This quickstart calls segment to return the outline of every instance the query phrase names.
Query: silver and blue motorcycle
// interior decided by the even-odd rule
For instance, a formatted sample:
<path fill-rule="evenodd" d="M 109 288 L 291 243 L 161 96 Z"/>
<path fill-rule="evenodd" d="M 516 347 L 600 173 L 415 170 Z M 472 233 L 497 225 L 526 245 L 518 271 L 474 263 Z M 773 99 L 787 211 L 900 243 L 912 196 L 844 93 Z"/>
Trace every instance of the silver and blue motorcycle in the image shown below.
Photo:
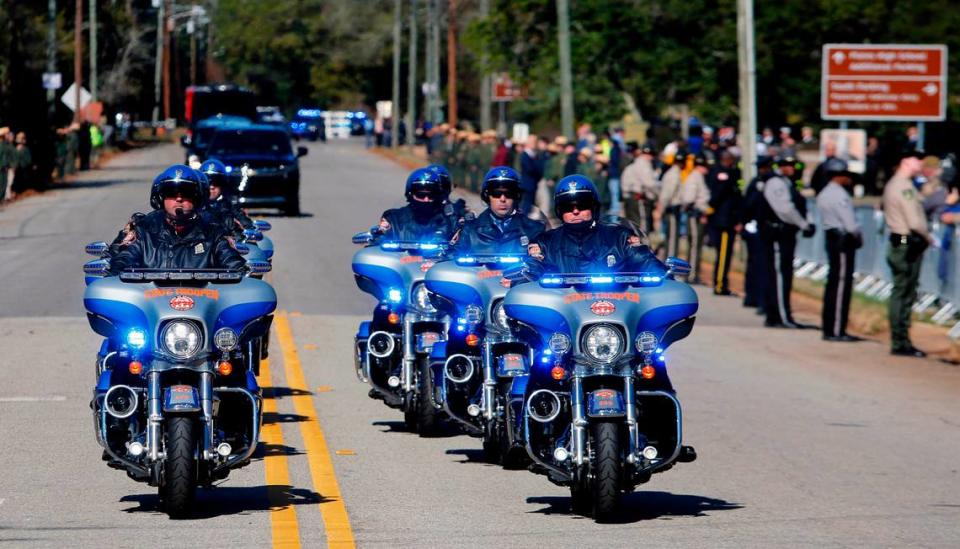
<path fill-rule="evenodd" d="M 362 322 L 355 337 L 355 367 L 358 380 L 371 386 L 370 397 L 381 400 L 389 407 L 402 410 L 407 428 L 427 436 L 437 430 L 442 411 L 434 396 L 434 383 L 430 371 L 430 355 L 435 344 L 444 340 L 450 320 L 433 305 L 424 281 L 425 274 L 446 251 L 447 244 L 431 242 L 385 241 L 365 247 L 355 253 L 352 263 L 356 283 L 361 290 L 374 296 L 378 302 L 371 320 Z M 354 244 L 369 244 L 375 236 L 369 232 L 354 235 Z"/>
<path fill-rule="evenodd" d="M 97 380 L 91 404 L 96 436 L 109 466 L 126 471 L 131 478 L 156 487 L 167 514 L 180 518 L 191 514 L 197 488 L 227 477 L 229 471 L 249 464 L 259 440 L 262 396 L 255 376 L 261 339 L 268 331 L 277 302 L 276 293 L 270 284 L 235 271 L 196 269 L 162 270 L 131 269 L 116 276 L 107 276 L 108 260 L 89 261 L 83 268 L 90 279 L 83 301 L 91 329 L 105 339 L 97 360 Z M 248 262 L 251 271 L 261 275 L 271 269 L 268 262 Z"/>
<path fill-rule="evenodd" d="M 522 262 L 524 256 L 515 254 L 475 255 L 460 256 L 437 264 L 426 273 L 426 284 L 437 306 L 454 318 L 446 341 L 438 343 L 433 347 L 432 360 L 437 400 L 446 412 L 466 433 L 483 438 L 483 447 L 486 460 L 510 467 L 521 464 L 526 458 L 519 430 L 525 382 L 533 356 L 531 347 L 512 333 L 502 302 L 509 289 L 501 283 L 504 271 Z"/>
<path fill-rule="evenodd" d="M 671 257 L 668 274 L 652 273 L 546 274 L 536 283 L 523 284 L 510 290 L 504 299 L 505 311 L 537 351 L 525 391 L 523 417 L 526 450 L 534 463 L 532 470 L 546 475 L 553 483 L 570 487 L 574 510 L 602 521 L 610 518 L 618 507 L 620 496 L 649 480 L 652 474 L 668 470 L 676 462 L 690 462 L 697 457 L 692 447 L 682 445 L 682 409 L 668 378 L 663 352 L 673 343 L 691 334 L 698 308 L 698 296 L 688 284 L 673 279 L 689 273 L 689 264 Z"/>

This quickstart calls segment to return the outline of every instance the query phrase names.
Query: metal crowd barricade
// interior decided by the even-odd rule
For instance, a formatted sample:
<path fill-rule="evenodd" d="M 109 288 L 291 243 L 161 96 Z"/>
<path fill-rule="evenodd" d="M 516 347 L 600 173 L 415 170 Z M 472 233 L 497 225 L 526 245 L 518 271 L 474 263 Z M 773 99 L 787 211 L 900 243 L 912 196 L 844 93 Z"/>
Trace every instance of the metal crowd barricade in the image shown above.
<path fill-rule="evenodd" d="M 914 311 L 923 312 L 934 306 L 939 307 L 932 317 L 933 322 L 945 324 L 953 320 L 960 309 L 960 282 L 956 281 L 956 276 L 960 271 L 960 228 L 945 226 L 936 221 L 931 226 L 931 232 L 941 240 L 946 230 L 954 231 L 953 242 L 949 250 L 930 248 L 923 255 L 917 301 L 914 306 Z M 881 211 L 871 206 L 855 206 L 856 218 L 861 227 L 864 244 L 855 254 L 855 291 L 871 297 L 883 300 L 889 297 L 893 287 L 891 273 L 886 260 L 886 254 L 889 238 Z M 814 200 L 808 200 L 808 212 L 819 229 L 813 238 L 798 238 L 795 256 L 795 276 L 820 280 L 826 277 L 828 260 L 825 248 L 825 237 L 820 216 Z M 950 331 L 950 338 L 960 339 L 960 321 Z M 942 254 L 946 254 L 943 274 L 939 269 Z"/>

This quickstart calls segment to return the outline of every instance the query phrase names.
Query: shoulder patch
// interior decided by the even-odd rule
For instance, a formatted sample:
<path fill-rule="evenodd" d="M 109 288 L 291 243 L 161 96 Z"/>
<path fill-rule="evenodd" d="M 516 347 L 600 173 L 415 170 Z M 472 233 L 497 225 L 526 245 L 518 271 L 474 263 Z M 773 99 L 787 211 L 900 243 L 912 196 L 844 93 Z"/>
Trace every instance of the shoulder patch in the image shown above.
<path fill-rule="evenodd" d="M 902 191 L 902 196 L 908 200 L 912 200 L 915 199 L 916 195 L 916 191 L 913 189 L 906 189 Z"/>

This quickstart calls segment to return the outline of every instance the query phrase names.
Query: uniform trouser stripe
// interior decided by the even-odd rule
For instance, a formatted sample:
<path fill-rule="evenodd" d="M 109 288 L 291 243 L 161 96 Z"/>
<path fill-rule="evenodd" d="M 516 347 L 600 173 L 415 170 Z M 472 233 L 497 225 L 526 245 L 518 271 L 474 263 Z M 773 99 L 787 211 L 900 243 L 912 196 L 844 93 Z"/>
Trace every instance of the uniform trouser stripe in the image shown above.
<path fill-rule="evenodd" d="M 843 331 L 842 320 L 842 311 L 845 301 L 844 297 L 846 282 L 846 254 L 842 250 L 839 255 L 839 274 L 836 296 L 834 326 L 833 335 L 837 336 L 841 335 Z"/>
<path fill-rule="evenodd" d="M 677 256 L 678 240 L 678 221 L 677 216 L 672 213 L 668 214 L 668 231 L 667 254 L 669 256 Z"/>
<path fill-rule="evenodd" d="M 718 263 L 714 273 L 715 277 L 715 291 L 719 293 L 725 290 L 724 285 L 724 277 L 726 265 L 729 236 L 729 232 L 725 230 L 720 230 L 720 245 L 717 252 L 718 254 Z"/>
<path fill-rule="evenodd" d="M 789 322 L 786 310 L 785 303 L 783 276 L 781 265 L 781 252 L 779 243 L 775 239 L 773 243 L 774 255 L 774 261 L 775 277 L 777 300 L 777 304 L 780 315 L 780 322 Z"/>

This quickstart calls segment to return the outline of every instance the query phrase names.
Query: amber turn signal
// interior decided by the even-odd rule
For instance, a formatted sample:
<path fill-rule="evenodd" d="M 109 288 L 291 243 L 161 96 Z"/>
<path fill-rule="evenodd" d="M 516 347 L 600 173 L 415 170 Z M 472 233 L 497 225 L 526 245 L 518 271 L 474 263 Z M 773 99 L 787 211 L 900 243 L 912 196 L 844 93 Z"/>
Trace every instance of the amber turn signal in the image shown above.
<path fill-rule="evenodd" d="M 392 324 L 398 324 L 400 320 L 400 318 L 399 314 L 395 313 L 390 313 L 387 318 L 389 323 Z"/>
<path fill-rule="evenodd" d="M 476 346 L 479 344 L 480 338 L 475 334 L 468 334 L 465 339 L 467 345 L 470 346 Z"/>
<path fill-rule="evenodd" d="M 566 373 L 565 369 L 560 366 L 556 366 L 551 369 L 551 377 L 556 380 L 561 380 L 565 377 Z"/>
<path fill-rule="evenodd" d="M 655 377 L 656 371 L 654 367 L 650 365 L 645 365 L 641 370 L 641 376 L 645 379 L 651 379 Z"/>
<path fill-rule="evenodd" d="M 143 366 L 141 362 L 134 360 L 129 363 L 128 367 L 130 374 L 137 375 L 141 374 L 143 370 Z"/>
<path fill-rule="evenodd" d="M 229 376 L 232 372 L 232 364 L 228 361 L 223 361 L 217 364 L 217 372 L 221 375 L 225 376 Z"/>

